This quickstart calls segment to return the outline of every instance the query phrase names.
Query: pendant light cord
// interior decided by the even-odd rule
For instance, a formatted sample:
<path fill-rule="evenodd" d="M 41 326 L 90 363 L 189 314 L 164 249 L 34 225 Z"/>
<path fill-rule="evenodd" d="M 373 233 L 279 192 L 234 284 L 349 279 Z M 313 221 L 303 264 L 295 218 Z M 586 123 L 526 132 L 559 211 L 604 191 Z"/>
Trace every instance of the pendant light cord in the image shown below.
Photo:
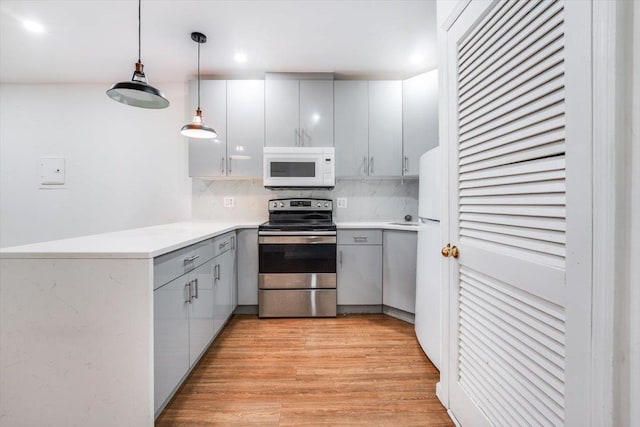
<path fill-rule="evenodd" d="M 141 62 L 141 0 L 139 0 L 138 15 L 138 48 L 139 46 L 138 53 L 138 62 Z"/>
<path fill-rule="evenodd" d="M 201 42 L 199 42 L 197 43 L 198 47 L 197 69 L 198 77 L 198 91 L 197 89 L 198 95 L 198 104 L 197 109 L 200 110 L 200 48 Z"/>

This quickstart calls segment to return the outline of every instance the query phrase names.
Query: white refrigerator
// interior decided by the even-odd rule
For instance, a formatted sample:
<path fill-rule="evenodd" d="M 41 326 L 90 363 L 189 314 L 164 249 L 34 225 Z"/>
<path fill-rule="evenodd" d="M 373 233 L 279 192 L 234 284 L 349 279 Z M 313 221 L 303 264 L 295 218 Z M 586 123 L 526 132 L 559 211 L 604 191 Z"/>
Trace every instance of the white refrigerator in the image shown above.
<path fill-rule="evenodd" d="M 436 367 L 440 369 L 441 352 L 440 267 L 440 199 L 441 187 L 440 148 L 436 147 L 422 155 L 420 159 L 419 192 L 419 221 L 417 255 L 416 288 L 415 319 L 415 329 L 418 340 L 425 353 Z"/>

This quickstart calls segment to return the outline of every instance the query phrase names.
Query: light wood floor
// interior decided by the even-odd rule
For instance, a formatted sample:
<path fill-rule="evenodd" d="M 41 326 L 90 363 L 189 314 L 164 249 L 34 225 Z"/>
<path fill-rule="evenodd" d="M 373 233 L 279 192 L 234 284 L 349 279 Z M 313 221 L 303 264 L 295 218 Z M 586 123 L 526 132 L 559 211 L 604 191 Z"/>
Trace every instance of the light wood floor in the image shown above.
<path fill-rule="evenodd" d="M 259 319 L 254 316 L 235 315 L 157 421 L 156 426 L 199 426 L 210 425 L 233 426 L 255 425 L 264 426 L 448 426 L 453 425 L 434 394 L 438 373 L 419 347 L 411 324 L 383 315 L 363 315 L 341 316 L 335 319 Z"/>

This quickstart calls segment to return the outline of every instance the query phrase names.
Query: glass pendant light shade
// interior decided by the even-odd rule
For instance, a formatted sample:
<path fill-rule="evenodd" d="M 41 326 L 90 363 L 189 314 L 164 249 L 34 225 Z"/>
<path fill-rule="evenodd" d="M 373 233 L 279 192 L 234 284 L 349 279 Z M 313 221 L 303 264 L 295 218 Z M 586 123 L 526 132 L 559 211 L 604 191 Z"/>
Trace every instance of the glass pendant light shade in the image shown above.
<path fill-rule="evenodd" d="M 161 91 L 154 87 L 148 84 L 141 59 L 141 0 L 138 0 L 138 60 L 135 66 L 135 70 L 130 81 L 115 83 L 105 93 L 112 99 L 123 104 L 138 107 L 152 109 L 160 109 L 168 107 L 170 103 Z"/>
<path fill-rule="evenodd" d="M 192 138 L 205 139 L 209 139 L 217 137 L 217 132 L 212 128 L 205 125 L 203 119 L 201 110 L 198 108 L 192 122 L 183 126 L 179 132 L 184 136 Z"/>
<path fill-rule="evenodd" d="M 169 106 L 169 102 L 161 91 L 148 84 L 146 77 L 143 71 L 143 63 L 137 62 L 135 70 L 130 81 L 115 83 L 106 93 L 112 99 L 121 103 L 137 107 L 153 109 L 161 109 Z"/>
<path fill-rule="evenodd" d="M 217 132 L 212 128 L 205 125 L 200 107 L 200 45 L 206 42 L 206 37 L 204 34 L 197 32 L 192 32 L 190 38 L 198 44 L 197 56 L 198 60 L 197 67 L 197 75 L 198 79 L 197 92 L 198 105 L 196 110 L 196 114 L 191 123 L 186 124 L 181 128 L 180 133 L 184 136 L 192 138 L 206 139 L 217 138 Z"/>

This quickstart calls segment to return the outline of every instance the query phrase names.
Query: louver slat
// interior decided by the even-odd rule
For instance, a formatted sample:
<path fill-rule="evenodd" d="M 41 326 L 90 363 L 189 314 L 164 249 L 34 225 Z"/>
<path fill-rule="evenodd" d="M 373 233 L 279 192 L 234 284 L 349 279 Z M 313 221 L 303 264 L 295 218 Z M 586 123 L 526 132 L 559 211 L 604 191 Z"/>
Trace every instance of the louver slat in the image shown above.
<path fill-rule="evenodd" d="M 562 18 L 559 13 L 563 7 L 557 2 L 525 2 L 532 6 L 537 6 L 532 10 L 522 10 L 530 13 L 516 15 L 503 27 L 493 35 L 494 43 L 476 51 L 470 58 L 472 62 L 461 63 L 460 76 L 461 87 L 467 78 L 478 72 L 482 72 L 501 61 L 507 62 L 511 57 L 515 57 L 520 51 L 531 45 L 554 28 Z"/>
<path fill-rule="evenodd" d="M 563 305 L 566 297 L 563 290 L 566 248 L 565 121 L 564 8 L 563 1 L 496 2 L 493 8 L 458 45 L 458 219 L 458 236 L 462 251 L 459 270 L 458 383 L 494 425 L 564 425 L 565 322 Z M 506 268 L 486 269 L 487 263 L 499 264 L 498 260 L 510 265 Z"/>

